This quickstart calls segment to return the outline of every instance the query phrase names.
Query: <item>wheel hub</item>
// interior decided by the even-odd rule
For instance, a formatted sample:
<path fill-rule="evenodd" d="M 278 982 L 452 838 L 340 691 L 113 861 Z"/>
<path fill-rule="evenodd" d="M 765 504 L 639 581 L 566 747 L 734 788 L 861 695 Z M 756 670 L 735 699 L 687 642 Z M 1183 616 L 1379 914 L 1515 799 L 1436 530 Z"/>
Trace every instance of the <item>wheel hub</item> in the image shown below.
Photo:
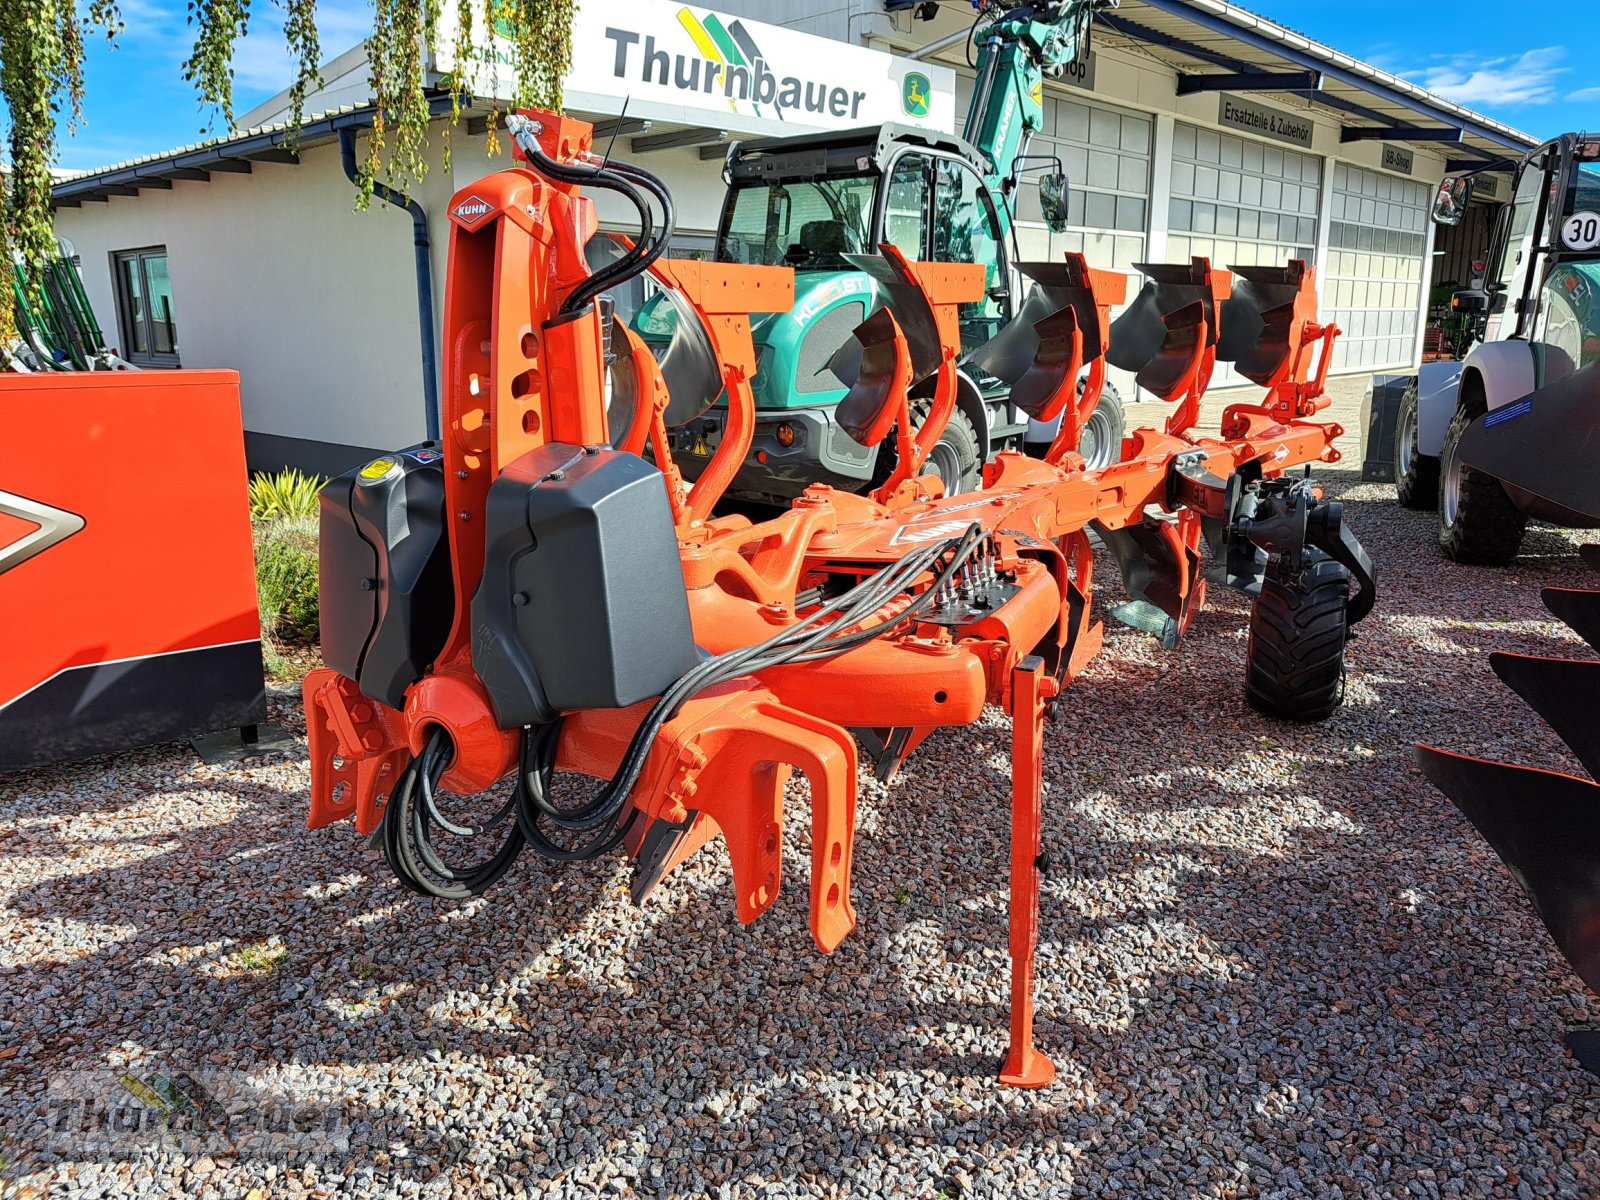
<path fill-rule="evenodd" d="M 1447 528 L 1455 523 L 1459 508 L 1461 477 L 1461 465 L 1453 443 L 1447 449 L 1446 458 L 1443 467 L 1440 506 L 1442 523 Z"/>
<path fill-rule="evenodd" d="M 1403 410 L 1401 427 L 1397 441 L 1397 466 L 1399 474 L 1408 475 L 1412 469 L 1413 449 L 1417 426 L 1416 410 L 1408 407 Z"/>

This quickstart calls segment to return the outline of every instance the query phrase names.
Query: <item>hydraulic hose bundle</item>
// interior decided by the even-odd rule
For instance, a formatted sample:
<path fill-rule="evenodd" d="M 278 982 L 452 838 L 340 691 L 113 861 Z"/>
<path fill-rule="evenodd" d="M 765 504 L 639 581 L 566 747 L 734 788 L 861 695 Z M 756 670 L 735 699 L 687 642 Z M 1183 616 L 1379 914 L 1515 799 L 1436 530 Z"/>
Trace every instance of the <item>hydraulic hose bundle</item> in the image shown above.
<path fill-rule="evenodd" d="M 856 586 L 765 641 L 706 659 L 683 675 L 657 699 L 634 734 L 615 775 L 589 799 L 576 806 L 557 805 L 551 794 L 562 720 L 523 729 L 519 767 L 510 797 L 485 821 L 468 826 L 451 821 L 439 810 L 438 787 L 454 753 L 447 734 L 435 729 L 422 752 L 406 768 L 386 808 L 382 832 L 386 858 L 397 877 L 413 892 L 457 900 L 480 894 L 502 877 L 525 845 L 552 862 L 580 861 L 604 855 L 621 843 L 628 830 L 627 799 L 637 783 L 659 732 L 693 696 L 716 685 L 778 666 L 832 658 L 904 627 L 926 611 L 982 545 L 982 527 L 974 522 L 962 536 L 931 544 L 883 567 Z M 504 826 L 515 816 L 497 852 L 469 867 L 446 864 L 436 843 L 437 830 L 462 838 L 482 837 Z M 877 624 L 864 624 L 902 597 L 930 570 L 934 578 L 904 609 Z M 547 831 L 552 826 L 569 836 L 562 840 Z"/>

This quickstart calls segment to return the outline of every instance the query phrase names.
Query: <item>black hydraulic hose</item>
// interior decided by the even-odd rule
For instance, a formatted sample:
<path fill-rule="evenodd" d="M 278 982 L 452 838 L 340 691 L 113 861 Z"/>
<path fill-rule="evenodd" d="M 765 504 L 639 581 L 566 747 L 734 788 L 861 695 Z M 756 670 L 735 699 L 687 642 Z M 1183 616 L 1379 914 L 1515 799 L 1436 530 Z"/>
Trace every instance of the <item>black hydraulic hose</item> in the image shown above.
<path fill-rule="evenodd" d="M 546 155 L 532 133 L 531 122 L 524 118 L 514 118 L 507 123 L 514 137 L 537 171 L 559 182 L 595 186 L 621 194 L 633 204 L 639 215 L 641 235 L 635 246 L 614 262 L 601 268 L 573 290 L 560 306 L 559 313 L 565 315 L 580 311 L 603 292 L 641 273 L 665 252 L 673 231 L 673 207 L 665 186 L 650 173 L 632 165 L 607 163 L 599 166 L 579 163 L 562 163 Z M 653 214 L 634 182 L 639 183 L 663 205 L 665 220 L 659 234 L 655 232 Z"/>
<path fill-rule="evenodd" d="M 523 848 L 524 840 L 520 825 L 514 821 L 497 851 L 485 860 L 463 869 L 445 865 L 434 844 L 434 826 L 469 837 L 499 827 L 514 811 L 514 798 L 480 826 L 462 827 L 446 821 L 439 814 L 435 791 L 455 752 L 444 729 L 434 729 L 420 756 L 412 759 L 396 783 L 385 810 L 381 831 L 385 856 L 392 871 L 404 886 L 415 893 L 445 899 L 465 899 L 482 893 L 504 875 Z"/>
<path fill-rule="evenodd" d="M 637 728 L 615 776 L 586 803 L 571 809 L 557 809 L 548 802 L 548 787 L 558 732 L 547 728 L 530 735 L 540 741 L 531 770 L 525 771 L 519 793 L 526 806 L 519 817 L 525 838 L 540 853 L 549 842 L 535 828 L 541 816 L 570 831 L 594 830 L 618 819 L 638 779 L 658 732 L 693 695 L 714 684 L 788 662 L 813 661 L 834 656 L 881 637 L 921 614 L 978 547 L 982 527 L 974 523 L 964 535 L 892 563 L 839 599 L 765 642 L 726 653 L 697 665 L 665 691 Z M 893 620 L 836 637 L 833 630 L 850 627 L 881 609 L 948 550 L 950 558 L 930 586 Z M 559 848 L 562 859 L 590 857 L 605 852 L 621 840 L 623 829 L 613 826 L 585 847 Z M 822 623 L 821 618 L 840 612 L 835 621 Z"/>
<path fill-rule="evenodd" d="M 404 209 L 412 218 L 425 414 L 425 428 L 427 439 L 437 442 L 440 437 L 440 418 L 431 257 L 431 243 L 426 212 L 415 200 L 381 182 L 373 182 L 373 194 L 391 205 Z M 355 151 L 356 129 L 347 127 L 339 129 L 339 141 L 343 171 L 352 183 L 360 187 Z"/>

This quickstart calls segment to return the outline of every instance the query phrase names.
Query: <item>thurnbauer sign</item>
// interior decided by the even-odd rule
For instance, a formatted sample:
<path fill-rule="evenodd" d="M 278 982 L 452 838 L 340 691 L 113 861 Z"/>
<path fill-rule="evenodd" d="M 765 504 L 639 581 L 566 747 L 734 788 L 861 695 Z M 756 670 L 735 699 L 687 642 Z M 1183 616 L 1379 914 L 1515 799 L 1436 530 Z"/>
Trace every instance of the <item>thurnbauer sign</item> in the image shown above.
<path fill-rule="evenodd" d="M 706 9 L 660 0 L 632 0 L 626 5 L 584 4 L 576 13 L 573 31 L 573 66 L 564 83 L 567 108 L 616 115 L 627 101 L 627 116 L 772 136 L 895 122 L 919 124 L 951 133 L 955 125 L 955 76 L 950 69 Z M 490 52 L 467 71 L 472 94 L 509 99 L 514 95 L 515 44 L 497 27 Z M 455 5 L 442 6 L 431 69 L 454 74 Z"/>

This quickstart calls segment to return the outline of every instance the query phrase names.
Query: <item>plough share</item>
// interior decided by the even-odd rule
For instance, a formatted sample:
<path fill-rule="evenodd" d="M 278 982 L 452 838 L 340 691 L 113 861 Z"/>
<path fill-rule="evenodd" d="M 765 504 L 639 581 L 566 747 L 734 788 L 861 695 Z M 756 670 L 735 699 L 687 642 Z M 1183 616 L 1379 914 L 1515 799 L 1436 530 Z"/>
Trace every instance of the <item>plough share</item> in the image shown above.
<path fill-rule="evenodd" d="M 1145 289 L 1114 323 L 1127 279 L 1082 261 L 1018 264 L 1034 289 L 977 364 L 1010 384 L 1015 405 L 1062 430 L 1043 459 L 1000 453 L 975 492 L 949 497 L 921 467 L 955 406 L 960 307 L 982 297 L 982 267 L 907 261 L 891 245 L 857 261 L 884 283 L 888 299 L 830 364 L 851 389 L 837 419 L 863 445 L 895 438 L 897 469 L 869 496 L 813 487 L 772 520 L 717 514 L 717 503 L 749 449 L 753 427 L 751 314 L 787 310 L 794 292 L 788 269 L 666 259 L 672 199 L 647 171 L 596 157 L 586 123 L 535 111 L 510 118 L 518 162 L 455 196 L 446 306 L 443 440 L 382 456 L 323 491 L 323 651 L 327 664 L 304 683 L 312 762 L 311 827 L 351 817 L 362 834 L 377 831 L 395 874 L 417 893 L 460 899 L 488 889 L 525 847 L 556 861 L 627 851 L 638 901 L 717 834 L 729 847 L 738 919 L 753 922 L 780 894 L 784 786 L 794 768 L 809 779 L 812 809 L 810 925 L 818 949 L 832 951 L 856 923 L 849 891 L 860 741 L 885 782 L 925 739 L 999 704 L 1013 719 L 1011 904 L 1012 1022 L 1003 1082 L 1040 1087 L 1055 1068 L 1033 1045 L 1032 977 L 1040 854 L 1042 724 L 1048 707 L 1100 649 L 1103 628 L 1093 615 L 1093 533 L 1115 552 L 1130 597 L 1115 613 L 1174 645 L 1204 600 L 1207 575 L 1257 595 L 1248 692 L 1254 704 L 1285 717 L 1323 717 L 1339 702 L 1347 631 L 1373 604 L 1372 566 L 1331 502 L 1292 468 L 1339 460 L 1337 424 L 1314 422 L 1336 329 L 1316 323 L 1311 269 L 1299 263 L 1229 274 L 1206 263 L 1145 267 Z M 1075 448 L 1111 361 L 1177 408 L 1163 429 L 1133 432 L 1120 463 L 1090 472 Z M 648 270 L 678 308 L 678 334 L 659 363 L 610 309 L 608 290 Z M 698 417 L 722 396 L 728 409 L 722 438 L 701 478 L 688 487 L 672 466 L 667 429 Z M 584 187 L 616 191 L 638 209 L 641 233 L 592 274 L 584 252 L 598 225 Z M 1192 431 L 1215 362 L 1228 361 L 1267 390 L 1261 404 L 1230 407 L 1219 439 Z M 475 825 L 448 818 L 442 797 L 478 795 L 509 782 L 510 796 Z M 557 771 L 602 781 L 581 804 L 553 796 Z M 492 855 L 463 865 L 452 854 L 477 835 L 498 843 Z M 931 402 L 914 428 L 911 389 L 932 378 Z"/>

